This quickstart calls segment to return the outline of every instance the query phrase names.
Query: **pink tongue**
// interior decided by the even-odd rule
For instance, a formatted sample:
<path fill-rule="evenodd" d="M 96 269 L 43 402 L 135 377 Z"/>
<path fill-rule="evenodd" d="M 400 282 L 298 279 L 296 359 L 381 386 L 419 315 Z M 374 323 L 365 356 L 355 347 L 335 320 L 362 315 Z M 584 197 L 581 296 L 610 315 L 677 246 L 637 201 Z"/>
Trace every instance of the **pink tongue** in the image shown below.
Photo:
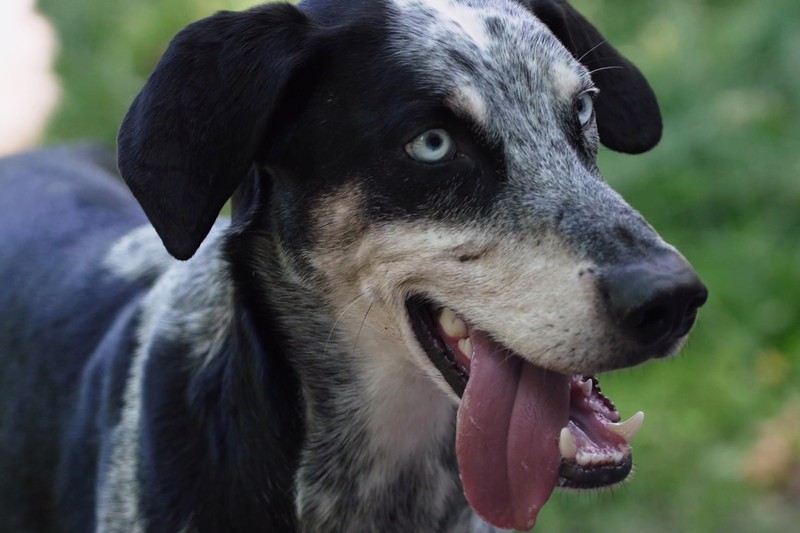
<path fill-rule="evenodd" d="M 465 495 L 471 507 L 484 520 L 498 528 L 528 530 L 534 526 L 538 513 L 554 489 L 559 475 L 560 457 L 558 442 L 560 431 L 568 423 L 569 401 L 569 377 L 533 366 L 489 339 L 482 333 L 473 330 L 470 336 L 474 350 L 470 366 L 470 376 L 458 410 L 456 441 L 457 456 Z"/>

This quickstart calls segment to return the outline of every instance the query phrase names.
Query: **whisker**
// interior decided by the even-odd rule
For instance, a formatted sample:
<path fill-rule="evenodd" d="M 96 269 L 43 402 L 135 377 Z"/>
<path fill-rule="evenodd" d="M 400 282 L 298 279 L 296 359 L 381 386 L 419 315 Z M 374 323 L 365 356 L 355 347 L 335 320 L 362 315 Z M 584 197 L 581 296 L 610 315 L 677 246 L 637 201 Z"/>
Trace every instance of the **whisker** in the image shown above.
<path fill-rule="evenodd" d="M 604 40 L 602 41 L 601 41 L 596 45 L 588 50 L 577 59 L 579 62 L 583 62 L 583 59 L 589 54 L 607 42 L 608 41 Z"/>
<path fill-rule="evenodd" d="M 613 58 L 599 56 L 595 56 L 584 60 L 582 62 L 584 66 L 588 67 L 593 64 L 598 63 L 606 63 Z"/>
<path fill-rule="evenodd" d="M 589 73 L 591 75 L 601 71 L 615 69 L 624 69 L 624 67 L 616 65 L 611 65 L 613 66 L 606 66 L 591 70 Z"/>
<path fill-rule="evenodd" d="M 358 331 L 353 347 L 353 351 L 355 351 L 360 335 L 368 315 L 374 303 L 374 302 L 375 301 L 371 302 L 363 318 Z"/>
<path fill-rule="evenodd" d="M 355 297 L 343 307 L 341 311 L 337 316 L 329 332 L 325 345 L 323 352 L 323 356 L 327 355 L 329 346 L 336 327 L 346 312 L 361 298 L 367 293 L 367 291 L 363 291 Z"/>

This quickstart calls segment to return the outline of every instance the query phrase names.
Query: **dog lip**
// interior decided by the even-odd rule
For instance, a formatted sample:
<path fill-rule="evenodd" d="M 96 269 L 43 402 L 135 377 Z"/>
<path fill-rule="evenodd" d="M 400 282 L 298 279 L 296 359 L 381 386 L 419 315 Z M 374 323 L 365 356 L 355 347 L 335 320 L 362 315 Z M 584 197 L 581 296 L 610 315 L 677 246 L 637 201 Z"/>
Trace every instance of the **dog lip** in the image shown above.
<path fill-rule="evenodd" d="M 412 329 L 423 350 L 460 399 L 463 395 L 469 376 L 468 370 L 459 362 L 457 357 L 450 349 L 439 333 L 432 310 L 437 306 L 421 296 L 413 296 L 407 300 L 406 307 Z"/>
<path fill-rule="evenodd" d="M 606 488 L 624 481 L 630 474 L 633 465 L 632 454 L 625 455 L 621 462 L 584 467 L 576 463 L 562 458 L 559 473 L 558 487 L 563 489 L 588 490 Z"/>

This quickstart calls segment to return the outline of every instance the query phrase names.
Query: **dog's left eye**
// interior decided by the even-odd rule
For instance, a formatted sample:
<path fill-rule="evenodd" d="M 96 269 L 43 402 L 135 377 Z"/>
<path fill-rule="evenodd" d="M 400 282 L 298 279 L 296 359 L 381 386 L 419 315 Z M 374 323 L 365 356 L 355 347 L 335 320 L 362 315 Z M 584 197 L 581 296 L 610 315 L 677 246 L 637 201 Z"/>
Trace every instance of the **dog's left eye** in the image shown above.
<path fill-rule="evenodd" d="M 430 164 L 440 162 L 451 158 L 455 151 L 455 142 L 448 132 L 442 129 L 431 129 L 418 136 L 406 145 L 405 149 L 409 156 L 420 162 Z"/>
<path fill-rule="evenodd" d="M 577 96 L 575 103 L 575 109 L 577 117 L 581 127 L 585 127 L 589 124 L 594 112 L 593 103 L 594 91 L 585 91 Z"/>

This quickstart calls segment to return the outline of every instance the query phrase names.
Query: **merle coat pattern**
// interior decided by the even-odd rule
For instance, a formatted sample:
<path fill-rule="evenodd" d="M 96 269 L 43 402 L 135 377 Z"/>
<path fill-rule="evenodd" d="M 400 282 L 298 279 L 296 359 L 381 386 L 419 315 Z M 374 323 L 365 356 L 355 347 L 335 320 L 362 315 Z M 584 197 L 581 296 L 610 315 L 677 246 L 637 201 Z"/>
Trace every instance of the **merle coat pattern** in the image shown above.
<path fill-rule="evenodd" d="M 409 320 L 409 298 L 419 296 L 453 308 L 527 361 L 555 373 L 587 375 L 669 355 L 678 349 L 705 294 L 683 259 L 601 180 L 594 162 L 598 143 L 632 154 L 650 149 L 661 137 L 661 122 L 655 98 L 644 77 L 565 2 L 558 0 L 307 0 L 298 7 L 274 3 L 239 13 L 222 12 L 189 26 L 176 36 L 127 115 L 119 133 L 119 168 L 143 212 L 102 154 L 91 149 L 54 149 L 13 157 L 0 163 L 0 531 L 495 531 L 465 502 L 455 450 L 456 410 L 465 382 L 428 357 Z M 672 331 L 657 342 L 642 342 L 613 319 L 615 271 L 657 263 L 692 289 L 693 300 Z M 432 127 L 447 131 L 459 149 L 452 158 L 430 166 L 408 157 L 409 141 Z M 585 126 L 575 120 L 575 97 L 595 90 L 594 115 Z M 232 197 L 232 220 L 215 223 L 219 210 Z"/>

